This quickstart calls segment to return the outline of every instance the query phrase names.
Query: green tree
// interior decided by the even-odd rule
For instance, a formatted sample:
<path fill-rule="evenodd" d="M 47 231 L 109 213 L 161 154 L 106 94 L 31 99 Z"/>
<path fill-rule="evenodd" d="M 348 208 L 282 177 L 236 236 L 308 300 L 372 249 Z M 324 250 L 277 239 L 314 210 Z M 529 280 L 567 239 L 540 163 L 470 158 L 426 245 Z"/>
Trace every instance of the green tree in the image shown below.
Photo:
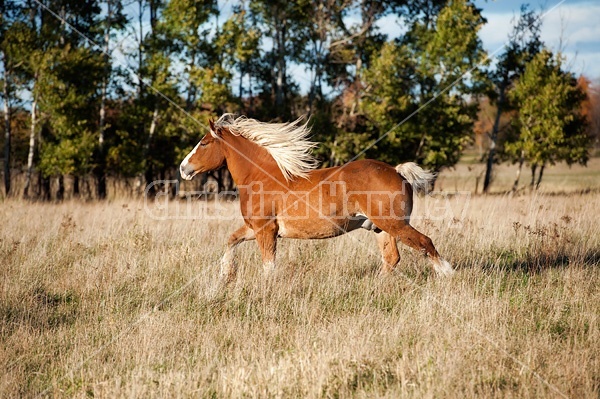
<path fill-rule="evenodd" d="M 344 19 L 354 2 L 341 0 L 325 0 L 317 2 L 306 0 L 297 3 L 304 19 L 303 28 L 299 33 L 306 37 L 303 41 L 305 45 L 299 54 L 300 60 L 310 72 L 310 83 L 308 95 L 308 116 L 312 115 L 315 110 L 315 103 L 324 102 L 323 87 L 327 77 L 328 66 L 332 65 L 332 56 L 339 49 L 344 48 L 346 43 L 353 40 L 348 37 L 341 39 L 345 32 L 341 29 L 347 29 Z M 350 63 L 347 53 L 344 59 Z"/>
<path fill-rule="evenodd" d="M 349 2 L 335 3 L 329 6 L 334 28 L 331 33 L 331 41 L 328 47 L 328 64 L 325 69 L 330 85 L 346 93 L 346 99 L 341 104 L 342 116 L 350 119 L 346 122 L 351 125 L 356 124 L 353 120 L 359 109 L 365 86 L 362 76 L 374 54 L 378 52 L 385 41 L 385 36 L 380 33 L 376 24 L 377 20 L 395 9 L 399 11 L 403 1 L 389 0 L 385 1 L 375 0 L 357 0 Z M 361 18 L 345 18 L 352 14 L 359 16 Z M 314 14 L 316 18 L 319 14 Z"/>
<path fill-rule="evenodd" d="M 19 37 L 16 41 L 22 50 L 22 55 L 24 62 L 22 68 L 26 79 L 29 83 L 28 88 L 32 98 L 30 106 L 30 123 L 27 162 L 26 178 L 23 195 L 26 198 L 30 196 L 30 190 L 34 166 L 34 160 L 36 145 L 38 138 L 38 102 L 39 96 L 38 91 L 38 82 L 40 77 L 44 72 L 43 67 L 46 63 L 42 61 L 46 55 L 45 51 L 49 46 L 49 41 L 44 40 L 42 33 L 44 24 L 48 19 L 42 17 L 41 7 L 36 4 L 34 0 L 28 0 L 23 11 L 28 17 L 22 25 Z"/>
<path fill-rule="evenodd" d="M 159 33 L 164 36 L 165 45 L 169 46 L 173 55 L 184 67 L 184 74 L 187 85 L 184 89 L 186 105 L 186 110 L 190 111 L 195 104 L 200 90 L 199 77 L 202 73 L 203 68 L 211 66 L 210 54 L 210 42 L 208 38 L 210 34 L 209 18 L 217 13 L 215 0 L 171 0 L 166 4 L 162 14 L 162 19 L 158 27 Z"/>
<path fill-rule="evenodd" d="M 42 4 L 29 0 L 21 3 L 19 23 L 14 26 L 11 42 L 18 50 L 18 71 L 21 81 L 20 90 L 29 92 L 31 118 L 26 180 L 24 195 L 28 197 L 37 147 L 40 161 L 38 169 L 43 175 L 42 184 L 46 197 L 49 193 L 49 176 L 59 176 L 59 196 L 63 191 L 62 176 L 67 173 L 77 177 L 89 171 L 88 140 L 83 137 L 90 134 L 95 135 L 97 109 L 94 94 L 98 86 L 97 66 L 101 61 L 99 55 L 81 35 L 86 35 L 93 40 L 97 38 L 97 19 L 100 9 L 96 1 L 77 1 L 73 0 L 49 1 Z M 44 144 L 38 148 L 40 129 Z M 77 149 L 68 152 L 68 147 Z M 65 143 L 58 145 L 65 138 Z"/>
<path fill-rule="evenodd" d="M 109 90 L 113 77 L 113 72 L 111 54 L 114 49 L 111 46 L 111 40 L 114 39 L 115 32 L 119 32 L 124 30 L 128 21 L 123 12 L 123 2 L 120 0 L 104 0 L 105 11 L 104 15 L 99 24 L 103 34 L 103 64 L 104 68 L 101 85 L 97 151 L 95 154 L 95 159 L 94 174 L 96 178 L 96 196 L 101 199 L 106 198 L 107 194 L 106 181 L 107 176 L 106 163 L 107 162 L 106 134 L 107 125 L 106 121 L 107 105 L 109 94 Z"/>
<path fill-rule="evenodd" d="M 238 95 L 237 102 L 238 100 L 240 112 L 244 109 L 244 93 L 248 93 L 252 102 L 252 75 L 256 73 L 256 65 L 252 62 L 260 57 L 259 45 L 261 40 L 261 32 L 252 22 L 249 14 L 245 7 L 244 2 L 239 7 L 235 9 L 233 14 L 223 25 L 214 41 L 215 51 L 219 54 L 223 54 L 220 58 L 222 66 L 229 71 L 231 77 L 234 70 L 239 74 Z M 248 75 L 248 80 L 247 89 L 244 89 L 244 85 L 243 80 L 245 75 Z M 226 97 L 223 93 L 222 97 Z M 231 85 L 233 88 L 233 81 Z"/>
<path fill-rule="evenodd" d="M 7 4 L 5 0 L 0 0 L 0 51 L 1 71 L 2 75 L 0 79 L 0 83 L 2 86 L 2 93 L 4 124 L 4 188 L 6 197 L 10 195 L 11 183 L 11 152 L 12 132 L 11 119 L 13 106 L 17 99 L 16 92 L 15 76 L 20 63 L 18 54 L 20 50 L 16 44 L 14 34 L 19 30 L 18 25 L 20 24 L 18 6 L 11 2 Z"/>
<path fill-rule="evenodd" d="M 503 113 L 509 111 L 513 108 L 509 101 L 510 97 L 509 93 L 516 79 L 523 73 L 525 66 L 541 49 L 543 44 L 540 38 L 540 33 L 542 20 L 536 12 L 529 10 L 525 4 L 521 9 L 521 14 L 510 35 L 504 52 L 500 55 L 497 65 L 490 73 L 491 90 L 487 93 L 492 103 L 496 104 L 496 113 L 491 131 L 489 135 L 490 145 L 487 156 L 486 167 L 483 188 L 484 193 L 488 193 L 493 177 L 493 167 L 497 160 L 498 142 L 501 129 L 500 122 Z"/>
<path fill-rule="evenodd" d="M 58 198 L 62 197 L 62 180 L 64 175 L 71 175 L 77 178 L 91 172 L 93 167 L 93 155 L 97 145 L 97 111 L 99 104 L 99 97 L 97 89 L 101 84 L 104 67 L 102 56 L 86 47 L 75 48 L 67 45 L 63 48 L 53 49 L 48 55 L 47 60 L 50 64 L 43 67 L 48 71 L 39 82 L 39 104 L 43 117 L 43 132 L 40 153 L 39 169 L 45 177 L 56 176 L 59 180 Z M 75 183 L 74 194 L 78 195 L 78 187 Z"/>
<path fill-rule="evenodd" d="M 93 40 L 99 39 L 98 20 L 101 10 L 98 3 L 94 1 L 70 1 L 47 2 L 47 8 L 58 11 L 59 19 L 43 8 L 41 12 L 40 34 L 37 40 L 42 40 L 44 51 L 41 58 L 41 66 L 36 68 L 44 73 L 38 75 L 35 90 L 39 100 L 42 128 L 39 169 L 45 178 L 58 177 L 58 187 L 57 198 L 62 198 L 64 191 L 64 175 L 74 175 L 74 194 L 79 195 L 79 177 L 91 172 L 93 155 L 97 145 L 99 96 L 98 89 L 101 85 L 104 67 L 102 54 L 86 38 Z"/>
<path fill-rule="evenodd" d="M 362 109 L 367 120 L 368 132 L 373 146 L 366 154 L 393 163 L 409 160 L 415 160 L 436 171 L 456 164 L 466 144 L 470 141 L 477 110 L 477 102 L 468 100 L 466 96 L 477 96 L 482 92 L 485 79 L 483 68 L 485 53 L 477 33 L 485 21 L 480 12 L 472 3 L 462 0 L 452 0 L 434 16 L 424 14 L 414 22 L 404 38 L 398 43 L 388 42 L 373 59 L 365 75 L 367 87 Z"/>
<path fill-rule="evenodd" d="M 311 89 L 308 100 L 310 111 L 312 102 L 321 98 L 313 118 L 317 136 L 324 144 L 318 151 L 322 156 L 328 154 L 326 164 L 337 165 L 347 161 L 366 147 L 372 142 L 365 117 L 361 110 L 363 99 L 369 87 L 366 81 L 365 72 L 369 70 L 371 61 L 384 45 L 386 38 L 379 30 L 377 20 L 395 11 L 402 15 L 408 2 L 395 0 L 378 1 L 368 0 L 340 1 L 331 0 L 323 2 L 323 6 L 317 10 L 309 10 L 308 15 L 312 25 L 308 36 L 310 45 L 305 52 L 305 62 L 312 71 Z M 322 86 L 321 81 L 325 82 L 340 94 L 331 101 L 324 101 L 321 91 Z M 321 45 L 323 41 L 327 44 L 324 52 Z M 322 60 L 324 65 L 319 65 Z"/>
<path fill-rule="evenodd" d="M 300 3 L 283 0 L 251 0 L 248 5 L 252 15 L 261 28 L 261 35 L 265 38 L 270 39 L 272 43 L 272 48 L 265 52 L 261 64 L 260 79 L 262 84 L 261 91 L 262 106 L 264 110 L 264 117 L 278 117 L 283 120 L 288 120 L 292 118 L 292 99 L 296 96 L 298 88 L 289 73 L 289 67 L 290 63 L 299 61 L 301 52 L 305 45 L 306 36 L 301 32 L 305 25 L 305 18 Z"/>
<path fill-rule="evenodd" d="M 169 157 L 170 151 L 166 151 L 163 134 L 166 130 L 165 124 L 171 116 L 172 104 L 178 105 L 179 97 L 176 78 L 173 73 L 175 47 L 170 41 L 167 23 L 164 22 L 163 13 L 167 4 L 162 0 L 137 0 L 139 17 L 137 27 L 134 32 L 137 39 L 137 47 L 128 55 L 137 62 L 137 73 L 129 75 L 129 85 L 138 87 L 136 93 L 128 93 L 132 98 L 124 104 L 119 113 L 121 117 L 114 131 L 115 139 L 108 152 L 108 165 L 113 174 L 129 176 L 130 171 L 134 171 L 137 178 L 137 187 L 142 189 L 157 178 L 166 178 L 166 168 L 171 166 L 171 162 L 165 163 L 165 157 Z"/>
<path fill-rule="evenodd" d="M 577 84 L 577 80 L 573 74 L 562 69 L 562 56 L 545 49 L 535 56 L 526 66 L 524 73 L 516 83 L 511 95 L 519 110 L 518 117 L 515 122 L 519 134 L 515 141 L 506 144 L 507 151 L 513 155 L 513 159 L 523 158 L 531 167 L 532 174 L 531 187 L 539 188 L 546 165 L 564 161 L 570 165 L 576 163 L 585 165 L 589 157 L 589 149 L 593 140 L 587 133 L 586 120 L 581 111 L 581 105 L 585 98 L 585 94 Z M 536 179 L 538 167 L 539 171 Z"/>
<path fill-rule="evenodd" d="M 10 146 L 12 142 L 10 120 L 13 110 L 12 106 L 18 99 L 20 93 L 31 93 L 30 119 L 31 125 L 29 139 L 29 150 L 27 158 L 27 169 L 24 196 L 28 195 L 33 170 L 34 154 L 37 138 L 37 105 L 36 82 L 41 70 L 41 60 L 44 56 L 46 42 L 40 40 L 43 21 L 40 17 L 39 7 L 33 0 L 29 0 L 22 3 L 2 2 L 3 8 L 1 30 L 2 34 L 1 49 L 4 65 L 4 71 L 5 125 L 6 145 L 5 168 L 9 167 L 11 151 Z M 10 185 L 10 173 L 5 171 L 6 184 Z"/>

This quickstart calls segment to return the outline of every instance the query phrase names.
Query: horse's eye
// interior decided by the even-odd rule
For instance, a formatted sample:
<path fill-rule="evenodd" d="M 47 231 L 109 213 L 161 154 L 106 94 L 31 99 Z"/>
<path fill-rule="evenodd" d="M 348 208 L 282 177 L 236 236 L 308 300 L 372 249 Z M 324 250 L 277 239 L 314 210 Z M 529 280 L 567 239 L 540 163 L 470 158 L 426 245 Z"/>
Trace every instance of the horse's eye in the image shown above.
<path fill-rule="evenodd" d="M 204 147 L 209 143 L 204 142 L 200 142 L 200 146 L 203 147 Z"/>

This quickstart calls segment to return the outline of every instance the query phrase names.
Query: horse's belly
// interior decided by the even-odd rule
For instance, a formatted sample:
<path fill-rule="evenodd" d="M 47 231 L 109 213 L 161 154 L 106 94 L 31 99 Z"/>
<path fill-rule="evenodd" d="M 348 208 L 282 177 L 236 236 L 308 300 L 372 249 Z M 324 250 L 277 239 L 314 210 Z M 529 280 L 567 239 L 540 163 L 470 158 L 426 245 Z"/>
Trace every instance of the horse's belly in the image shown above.
<path fill-rule="evenodd" d="M 305 238 L 314 239 L 335 237 L 360 228 L 376 231 L 377 227 L 365 216 L 359 214 L 351 217 L 339 218 L 320 218 L 293 220 L 294 219 L 278 219 L 278 236 L 284 238 Z"/>

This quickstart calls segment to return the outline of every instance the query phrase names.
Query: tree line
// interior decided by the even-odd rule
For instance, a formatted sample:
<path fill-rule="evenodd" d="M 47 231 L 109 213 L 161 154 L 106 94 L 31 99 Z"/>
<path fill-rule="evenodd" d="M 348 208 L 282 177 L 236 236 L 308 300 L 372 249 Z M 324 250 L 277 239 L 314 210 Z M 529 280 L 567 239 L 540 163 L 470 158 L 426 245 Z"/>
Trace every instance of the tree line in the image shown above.
<path fill-rule="evenodd" d="M 311 1 L 259 0 L 237 1 L 230 10 L 214 0 L 0 0 L 0 59 L 3 108 L 4 194 L 45 199 L 65 195 L 65 178 L 69 177 L 71 194 L 106 198 L 109 179 L 133 182 L 132 191 L 158 179 L 176 179 L 180 161 L 205 132 L 208 120 L 229 111 L 266 121 L 287 121 L 303 115 L 308 116 L 315 138 L 323 144 L 316 151 L 324 165 L 338 165 L 358 157 L 370 157 L 393 163 L 414 160 L 435 171 L 456 165 L 463 151 L 472 144 L 483 102 L 487 102 L 494 115 L 494 122 L 484 130 L 489 142 L 484 191 L 490 190 L 494 165 L 507 161 L 530 166 L 538 186 L 546 166 L 558 162 L 586 164 L 598 127 L 594 121 L 588 86 L 567 69 L 560 53 L 551 51 L 540 39 L 541 16 L 524 5 L 501 54 L 493 61 L 486 52 L 477 33 L 486 22 L 479 8 L 467 0 L 327 0 Z M 392 39 L 381 32 L 381 22 L 394 15 L 404 32 Z M 222 170 L 212 175 L 221 188 L 232 184 Z M 294 72 L 303 69 L 309 81 L 300 81 Z M 17 177 L 23 181 L 21 190 L 11 187 Z"/>

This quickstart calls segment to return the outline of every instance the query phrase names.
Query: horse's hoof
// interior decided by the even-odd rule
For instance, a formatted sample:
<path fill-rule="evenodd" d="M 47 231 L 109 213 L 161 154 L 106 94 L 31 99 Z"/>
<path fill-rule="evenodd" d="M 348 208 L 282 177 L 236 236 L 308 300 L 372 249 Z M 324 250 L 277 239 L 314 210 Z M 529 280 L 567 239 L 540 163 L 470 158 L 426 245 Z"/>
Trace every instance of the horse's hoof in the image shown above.
<path fill-rule="evenodd" d="M 445 277 L 450 277 L 455 274 L 455 270 L 451 267 L 450 263 L 442 258 L 441 258 L 435 262 L 434 263 L 434 269 L 437 274 L 437 275 Z"/>

